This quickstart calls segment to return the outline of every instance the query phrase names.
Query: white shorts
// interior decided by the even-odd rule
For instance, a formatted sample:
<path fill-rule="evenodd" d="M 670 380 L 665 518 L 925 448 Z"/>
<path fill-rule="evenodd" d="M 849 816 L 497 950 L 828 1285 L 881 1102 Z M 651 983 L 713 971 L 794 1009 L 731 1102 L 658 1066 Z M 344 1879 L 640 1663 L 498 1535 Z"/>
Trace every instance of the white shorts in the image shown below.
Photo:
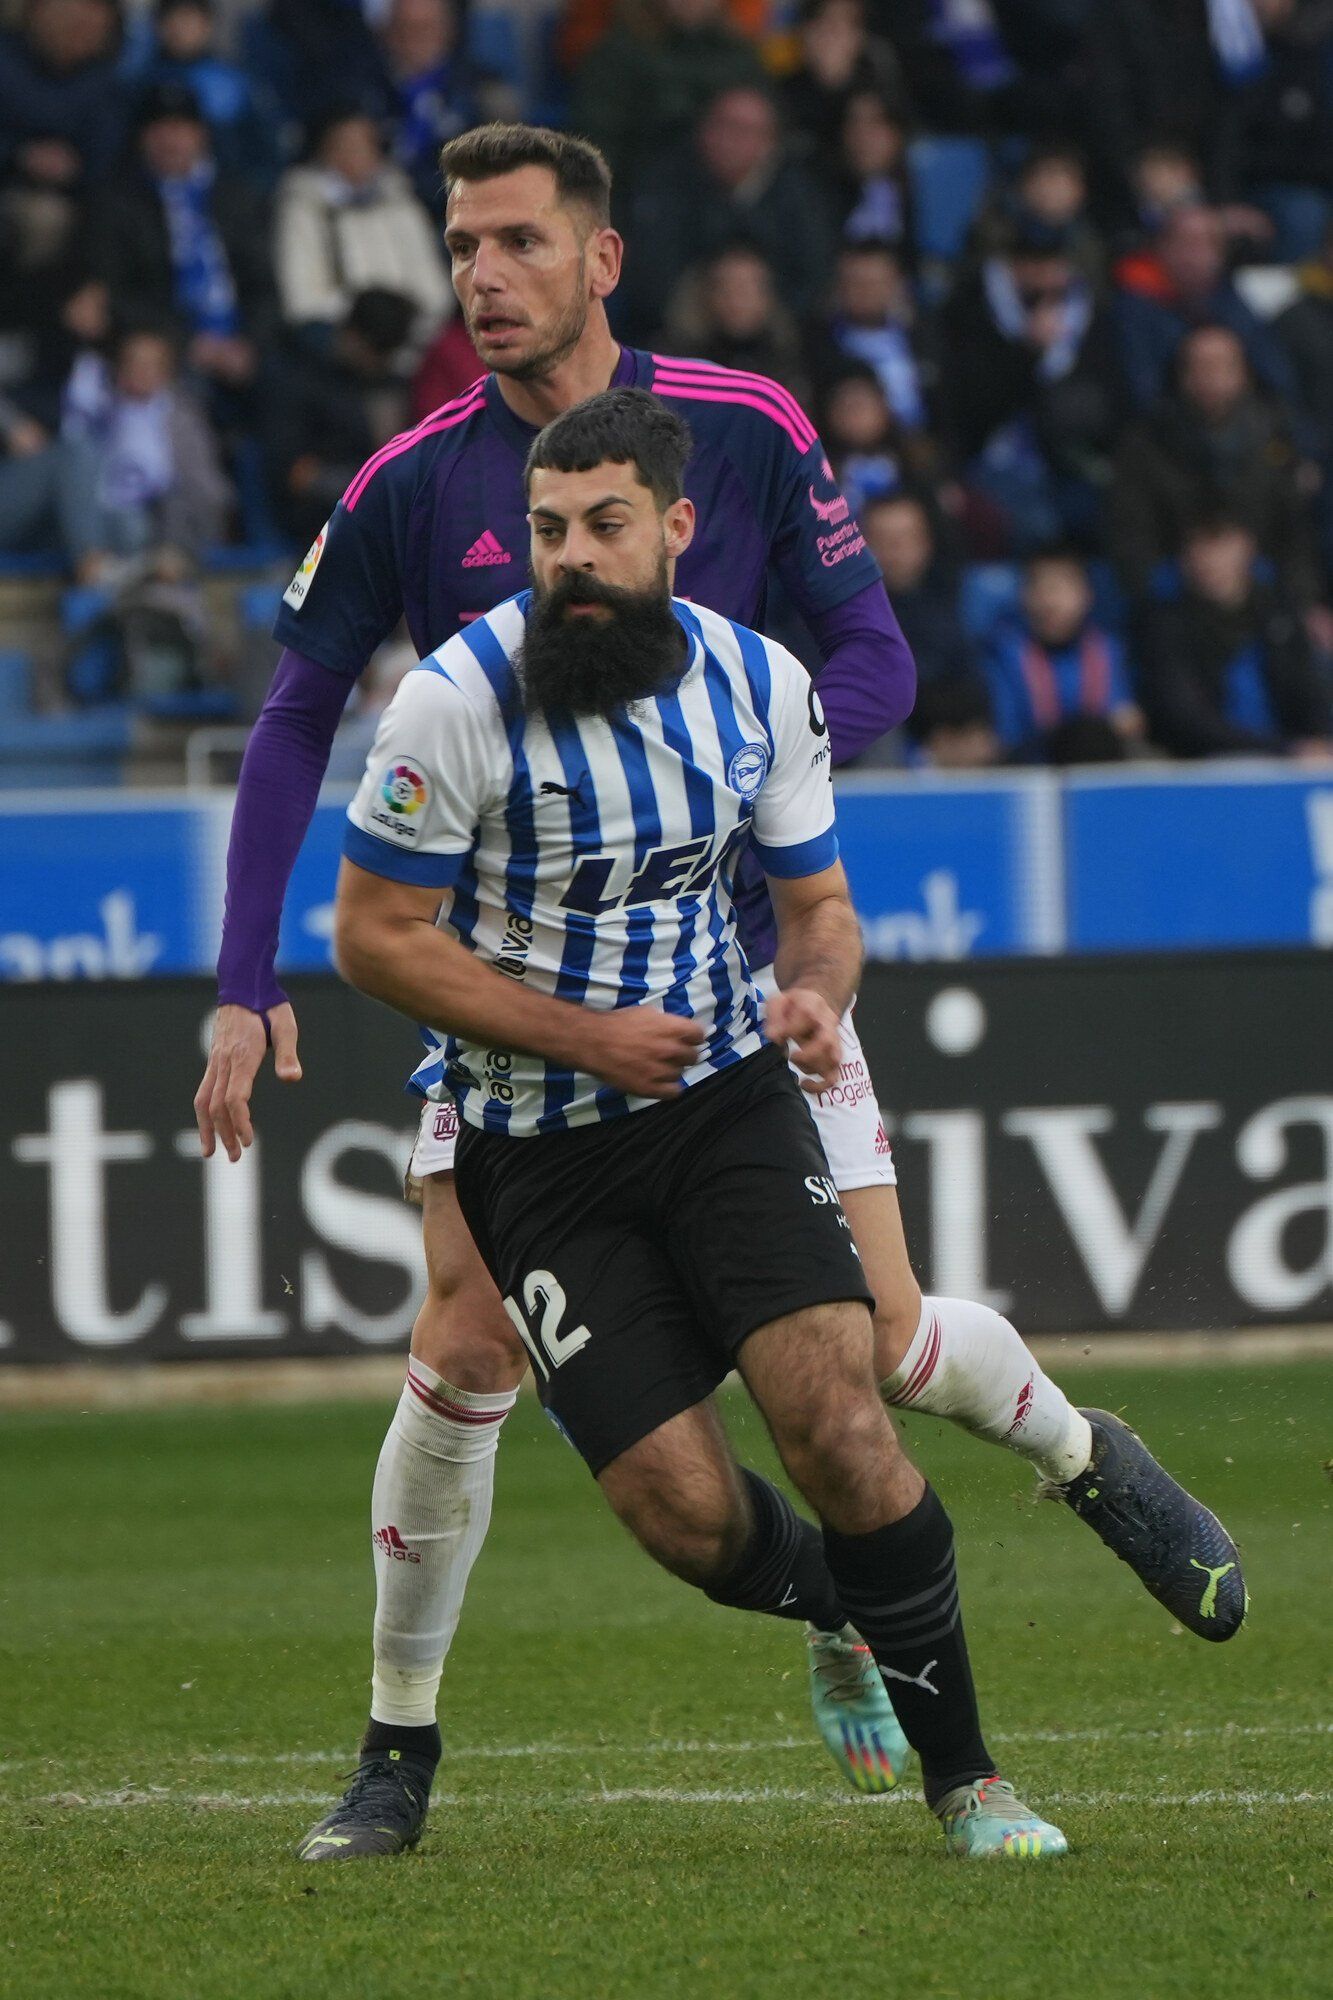
<path fill-rule="evenodd" d="M 841 1192 L 874 1185 L 896 1185 L 896 1172 L 872 1082 L 849 1008 L 842 1022 L 843 1062 L 834 1086 L 817 1096 L 806 1095 L 836 1186 Z M 408 1170 L 408 1189 L 430 1175 L 452 1171 L 460 1117 L 452 1097 L 438 1102 L 426 1101 Z"/>

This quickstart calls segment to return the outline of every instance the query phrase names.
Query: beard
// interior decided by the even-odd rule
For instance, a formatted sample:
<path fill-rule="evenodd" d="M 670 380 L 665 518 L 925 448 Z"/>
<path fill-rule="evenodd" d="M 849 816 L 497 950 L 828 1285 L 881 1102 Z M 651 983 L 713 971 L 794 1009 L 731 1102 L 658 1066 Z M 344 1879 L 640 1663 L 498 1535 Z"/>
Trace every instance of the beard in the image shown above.
<path fill-rule="evenodd" d="M 686 638 L 671 606 L 666 559 L 663 555 L 655 584 L 642 592 L 617 588 L 580 573 L 565 576 L 548 592 L 535 591 L 518 666 L 526 712 L 532 716 L 557 712 L 615 720 L 635 703 L 675 689 L 686 663 Z M 566 616 L 569 604 L 597 604 L 607 607 L 610 617 Z"/>
<path fill-rule="evenodd" d="M 493 360 L 488 358 L 486 337 L 470 320 L 468 330 L 479 355 L 495 373 L 520 382 L 545 378 L 561 365 L 577 347 L 584 336 L 589 316 L 589 304 L 585 293 L 584 260 L 580 258 L 576 287 L 568 305 L 549 329 L 540 345 L 523 358 L 508 359 L 502 354 Z M 476 307 L 473 318 L 484 313 L 484 308 Z"/>

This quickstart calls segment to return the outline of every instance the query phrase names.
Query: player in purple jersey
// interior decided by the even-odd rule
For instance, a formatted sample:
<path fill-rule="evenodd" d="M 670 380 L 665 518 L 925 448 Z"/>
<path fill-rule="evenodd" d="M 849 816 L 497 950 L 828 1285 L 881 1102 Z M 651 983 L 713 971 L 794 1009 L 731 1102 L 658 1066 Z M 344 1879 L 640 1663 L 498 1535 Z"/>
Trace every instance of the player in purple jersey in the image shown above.
<path fill-rule="evenodd" d="M 479 128 L 446 146 L 447 244 L 470 334 L 492 374 L 367 462 L 292 581 L 276 632 L 287 647 L 246 754 L 233 823 L 215 1044 L 195 1102 L 205 1154 L 220 1140 L 233 1160 L 252 1137 L 248 1098 L 268 1044 L 282 1079 L 299 1079 L 295 1019 L 273 973 L 282 898 L 350 688 L 375 647 L 403 614 L 425 654 L 519 587 L 527 537 L 521 467 L 533 435 L 548 419 L 617 381 L 651 387 L 688 420 L 698 445 L 685 477 L 703 529 L 678 569 L 678 590 L 748 624 L 760 623 L 770 566 L 811 625 L 825 660 L 818 680 L 833 763 L 845 762 L 909 712 L 913 669 L 876 570 L 800 406 L 767 379 L 617 348 L 604 309 L 620 273 L 621 241 L 609 225 L 609 174 L 594 148 L 560 134 L 512 126 Z M 368 1762 L 409 1759 L 426 1788 L 440 1746 L 434 1711 L 443 1662 L 490 1515 L 495 1445 L 527 1360 L 463 1223 L 452 1184 L 452 1105 L 428 1103 L 413 1163 L 422 1184 L 429 1291 L 414 1330 L 408 1380 L 377 1468 L 373 1500 L 377 1606 Z M 1229 1598 L 1191 1616 L 1179 1588 L 1184 1555 L 1175 1544 L 1168 1582 L 1150 1570 L 1154 1533 L 1136 1497 L 1151 1460 L 1072 1408 L 1000 1314 L 967 1301 L 922 1297 L 909 1263 L 879 1111 L 848 1019 L 844 1079 L 813 1108 L 876 1301 L 876 1362 L 886 1399 L 948 1418 L 1025 1456 L 1163 1598 L 1204 1637 L 1227 1637 L 1241 1615 Z M 816 1717 L 851 1783 L 880 1790 L 893 1774 L 870 1766 L 864 1724 L 880 1728 L 888 1705 L 869 1659 L 833 1635 L 814 1635 L 811 1655 Z M 772 957 L 763 909 L 752 897 L 741 911 L 752 965 Z"/>

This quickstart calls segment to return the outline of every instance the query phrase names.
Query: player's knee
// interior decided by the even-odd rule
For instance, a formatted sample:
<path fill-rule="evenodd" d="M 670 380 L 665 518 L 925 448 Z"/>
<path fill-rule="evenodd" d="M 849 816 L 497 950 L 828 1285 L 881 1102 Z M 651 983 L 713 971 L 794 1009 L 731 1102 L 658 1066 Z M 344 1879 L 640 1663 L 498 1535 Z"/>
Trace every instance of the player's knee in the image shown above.
<path fill-rule="evenodd" d="M 896 1437 L 873 1387 L 860 1380 L 842 1378 L 827 1383 L 785 1426 L 779 1442 L 789 1466 L 802 1469 L 812 1478 L 850 1476 L 874 1454 L 896 1449 Z"/>
<path fill-rule="evenodd" d="M 484 1268 L 477 1273 L 448 1274 L 431 1283 L 415 1324 L 411 1346 L 414 1355 L 456 1387 L 476 1393 L 497 1393 L 518 1385 L 525 1371 L 528 1357 Z"/>

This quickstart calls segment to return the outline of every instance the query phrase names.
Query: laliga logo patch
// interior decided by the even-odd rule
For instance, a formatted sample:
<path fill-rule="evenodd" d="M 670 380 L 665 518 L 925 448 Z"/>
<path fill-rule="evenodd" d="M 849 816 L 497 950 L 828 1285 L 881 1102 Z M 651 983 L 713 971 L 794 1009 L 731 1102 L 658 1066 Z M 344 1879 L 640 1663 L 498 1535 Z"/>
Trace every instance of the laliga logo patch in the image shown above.
<path fill-rule="evenodd" d="M 327 522 L 319 533 L 283 596 L 283 602 L 295 610 L 300 609 L 308 593 L 310 584 L 322 558 L 327 539 L 328 527 Z"/>
<path fill-rule="evenodd" d="M 750 742 L 743 745 L 732 757 L 727 770 L 728 785 L 747 801 L 752 801 L 761 789 L 769 769 L 769 753 L 766 745 L 758 742 Z"/>
<path fill-rule="evenodd" d="M 419 837 L 423 823 L 419 816 L 428 799 L 428 787 L 425 779 L 413 764 L 401 761 L 386 768 L 378 792 L 369 806 L 368 817 L 376 828 L 400 845 L 413 845 Z"/>
<path fill-rule="evenodd" d="M 381 788 L 381 796 L 392 813 L 413 816 L 425 805 L 427 794 L 425 782 L 421 775 L 408 763 L 401 763 L 388 769 Z"/>

